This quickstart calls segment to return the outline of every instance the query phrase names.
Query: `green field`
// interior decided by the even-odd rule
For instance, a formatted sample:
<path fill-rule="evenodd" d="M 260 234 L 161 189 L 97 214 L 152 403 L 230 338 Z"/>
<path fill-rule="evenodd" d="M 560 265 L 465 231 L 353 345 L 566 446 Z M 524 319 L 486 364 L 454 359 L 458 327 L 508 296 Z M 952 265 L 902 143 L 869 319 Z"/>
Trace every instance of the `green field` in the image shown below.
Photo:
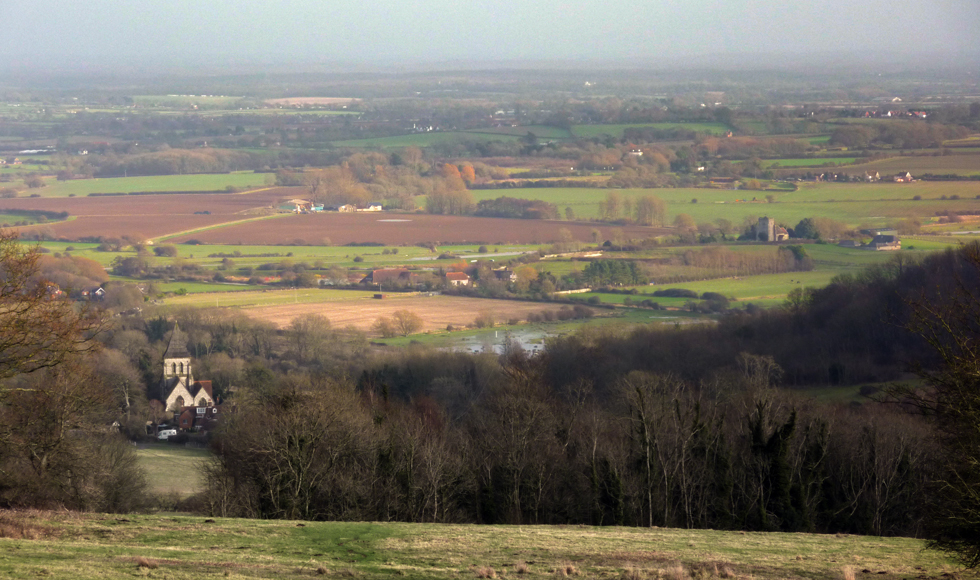
<path fill-rule="evenodd" d="M 178 257 L 174 258 L 159 257 L 151 254 L 145 257 L 152 266 L 165 265 L 177 260 L 194 263 L 212 269 L 222 265 L 226 258 L 233 262 L 233 268 L 259 267 L 264 264 L 286 262 L 294 264 L 304 262 L 313 267 L 338 267 L 368 269 L 389 265 L 400 265 L 424 267 L 438 267 L 457 262 L 461 259 L 496 259 L 507 260 L 521 253 L 539 249 L 537 245 L 510 245 L 488 246 L 486 254 L 478 254 L 478 245 L 439 246 L 435 251 L 415 246 L 393 247 L 305 246 L 197 245 L 177 244 Z M 93 260 L 108 268 L 117 257 L 134 257 L 136 252 L 130 249 L 119 252 L 105 252 L 96 250 L 99 244 L 70 242 L 46 241 L 39 245 L 51 253 L 64 253 Z M 437 259 L 444 254 L 457 257 Z M 354 258 L 362 258 L 358 263 Z"/>
<path fill-rule="evenodd" d="M 34 511 L 30 512 L 0 512 L 7 534 L 14 537 L 0 539 L 5 551 L 0 560 L 0 574 L 6 578 L 50 577 L 83 580 L 152 577 L 185 580 L 209 577 L 293 579 L 315 577 L 437 579 L 517 577 L 543 579 L 577 577 L 633 580 L 650 579 L 728 578 L 832 580 L 857 577 L 904 578 L 974 577 L 937 552 L 925 551 L 923 540 L 822 534 L 751 533 L 726 531 L 573 526 L 493 526 L 348 522 L 306 522 L 210 518 L 180 515 L 116 515 Z"/>
<path fill-rule="evenodd" d="M 730 307 L 739 308 L 748 303 L 765 307 L 778 306 L 784 302 L 788 293 L 795 288 L 826 286 L 841 271 L 833 270 L 817 270 L 809 272 L 793 272 L 778 274 L 738 277 L 683 283 L 636 287 L 641 294 L 629 296 L 633 302 L 649 299 L 666 307 L 681 307 L 692 299 L 682 298 L 656 297 L 652 295 L 655 290 L 673 288 L 693 290 L 699 294 L 707 292 L 716 292 L 736 300 Z M 591 293 L 585 293 L 574 296 L 587 299 L 596 295 L 603 303 L 622 304 L 627 296 L 619 294 Z"/>
<path fill-rule="evenodd" d="M 516 135 L 481 133 L 483 132 L 470 132 L 453 131 L 449 132 L 433 132 L 394 136 L 341 141 L 333 141 L 333 145 L 339 147 L 373 147 L 384 148 L 413 146 L 424 147 L 439 144 L 455 143 L 465 141 L 515 141 L 520 137 Z"/>
<path fill-rule="evenodd" d="M 980 182 L 919 182 L 908 184 L 881 183 L 877 184 L 800 183 L 798 191 L 762 191 L 696 188 L 626 189 L 615 191 L 623 198 L 636 198 L 643 195 L 655 195 L 668 203 L 669 221 L 681 213 L 689 214 L 699 223 L 725 218 L 738 225 L 746 218 L 768 215 L 791 227 L 805 217 L 827 217 L 855 226 L 866 223 L 878 227 L 898 219 L 914 216 L 930 220 L 937 211 L 980 211 Z M 526 188 L 501 190 L 473 190 L 476 201 L 504 196 L 545 201 L 556 204 L 560 213 L 570 206 L 578 219 L 593 219 L 599 216 L 598 205 L 611 190 L 583 188 Z M 766 203 L 767 195 L 773 195 L 775 203 Z M 959 200 L 948 199 L 955 195 Z M 913 200 L 918 195 L 923 199 Z"/>
<path fill-rule="evenodd" d="M 157 495 L 174 494 L 185 497 L 198 493 L 204 484 L 200 468 L 211 453 L 205 449 L 192 448 L 166 443 L 148 443 L 141 445 L 137 452 L 139 466 L 144 470 L 149 486 L 150 492 Z"/>
<path fill-rule="evenodd" d="M 967 176 L 980 175 L 980 155 L 973 153 L 968 153 L 961 149 L 957 149 L 955 154 L 939 156 L 900 156 L 851 166 L 846 169 L 848 174 L 862 174 L 867 171 L 878 171 L 883 179 L 888 179 L 896 173 L 905 172 L 910 172 L 914 177 L 924 173 L 928 173 L 940 175 L 951 174 Z"/>
<path fill-rule="evenodd" d="M 133 102 L 143 107 L 163 108 L 168 107 L 188 107 L 193 105 L 213 107 L 230 107 L 241 101 L 243 97 L 239 96 L 197 95 L 135 95 L 131 97 Z"/>
<path fill-rule="evenodd" d="M 855 163 L 858 159 L 854 157 L 833 157 L 831 158 L 803 158 L 787 159 L 767 160 L 762 163 L 764 167 L 773 169 L 780 168 L 811 167 L 817 167 L 825 165 L 843 165 Z"/>
<path fill-rule="evenodd" d="M 20 223 L 32 224 L 39 223 L 54 223 L 61 220 L 42 220 L 36 217 L 30 216 L 10 214 L 3 213 L 3 209 L 0 209 L 0 227 L 8 227 Z M 0 200 L 0 208 L 3 204 L 3 200 Z"/>
<path fill-rule="evenodd" d="M 223 190 L 228 186 L 239 188 L 249 188 L 267 185 L 268 175 L 248 172 L 226 174 L 206 174 L 85 179 L 65 181 L 57 181 L 53 178 L 46 178 L 48 186 L 31 191 L 31 193 L 38 193 L 45 197 L 54 197 L 83 196 L 93 193 L 123 193 L 149 191 L 157 192 L 178 191 L 208 191 Z"/>
<path fill-rule="evenodd" d="M 572 133 L 575 137 L 584 138 L 601 137 L 607 135 L 622 139 L 625 129 L 630 128 L 651 128 L 663 130 L 676 129 L 682 129 L 714 135 L 722 135 L 731 129 L 727 125 L 720 123 L 640 123 L 636 124 L 581 125 L 572 126 Z"/>
<path fill-rule="evenodd" d="M 572 131 L 564 128 L 539 125 L 527 125 L 529 126 L 506 127 L 467 130 L 466 133 L 474 133 L 500 135 L 509 135 L 523 137 L 532 132 L 538 139 L 549 140 L 558 140 L 569 139 L 573 137 Z"/>

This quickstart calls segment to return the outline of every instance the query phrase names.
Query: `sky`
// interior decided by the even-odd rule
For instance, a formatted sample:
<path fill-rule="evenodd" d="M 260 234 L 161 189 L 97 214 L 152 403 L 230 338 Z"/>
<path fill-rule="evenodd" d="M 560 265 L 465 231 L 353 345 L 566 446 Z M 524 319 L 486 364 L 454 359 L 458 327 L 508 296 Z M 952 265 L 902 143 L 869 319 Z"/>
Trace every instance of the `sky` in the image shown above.
<path fill-rule="evenodd" d="M 185 66 L 212 62 L 303 63 L 405 63 L 537 61 L 616 61 L 633 66 L 651 66 L 692 57 L 770 58 L 827 54 L 950 55 L 977 54 L 980 37 L 980 0 L 967 0 L 340 0 L 0 0 L 0 58 L 18 66 L 83 66 L 143 63 Z"/>

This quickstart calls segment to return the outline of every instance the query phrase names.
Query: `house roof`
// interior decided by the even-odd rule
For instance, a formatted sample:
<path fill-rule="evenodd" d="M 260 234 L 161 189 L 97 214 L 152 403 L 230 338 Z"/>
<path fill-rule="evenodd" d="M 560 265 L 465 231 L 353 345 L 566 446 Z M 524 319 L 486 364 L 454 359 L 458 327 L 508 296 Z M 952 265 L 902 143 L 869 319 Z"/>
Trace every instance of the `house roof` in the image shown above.
<path fill-rule="evenodd" d="M 200 381 L 196 381 L 192 386 L 193 391 L 192 392 L 195 401 L 203 390 L 213 402 L 213 398 L 212 380 L 202 380 Z"/>
<path fill-rule="evenodd" d="M 179 330 L 178 326 L 175 322 L 175 326 L 166 351 L 164 355 L 164 359 L 171 358 L 190 358 L 190 355 L 187 349 L 187 336 Z"/>
<path fill-rule="evenodd" d="M 461 281 L 465 280 L 469 280 L 469 276 L 462 272 L 448 272 L 445 276 L 447 280 L 457 280 Z"/>
<path fill-rule="evenodd" d="M 368 276 L 369 280 L 365 279 L 368 282 L 376 284 L 389 281 L 406 280 L 411 279 L 412 272 L 406 269 L 400 268 L 392 268 L 390 269 L 381 269 L 375 270 Z"/>
<path fill-rule="evenodd" d="M 876 235 L 873 239 L 871 243 L 875 245 L 882 244 L 891 244 L 900 242 L 898 236 L 892 235 Z"/>

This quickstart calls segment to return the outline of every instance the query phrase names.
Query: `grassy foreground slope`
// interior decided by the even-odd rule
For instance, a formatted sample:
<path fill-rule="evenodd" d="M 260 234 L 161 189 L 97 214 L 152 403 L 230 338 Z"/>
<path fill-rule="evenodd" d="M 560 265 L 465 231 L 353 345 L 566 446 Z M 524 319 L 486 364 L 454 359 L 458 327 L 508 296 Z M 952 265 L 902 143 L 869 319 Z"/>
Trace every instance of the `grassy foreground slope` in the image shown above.
<path fill-rule="evenodd" d="M 212 577 L 245 578 L 306 578 L 316 576 L 364 578 L 467 578 L 490 577 L 561 578 L 775 578 L 826 579 L 864 577 L 888 578 L 937 578 L 959 572 L 942 554 L 923 550 L 923 542 L 914 539 L 796 534 L 727 532 L 699 530 L 533 526 L 486 526 L 384 523 L 335 523 L 218 519 L 184 516 L 147 516 L 33 512 L 0 512 L 0 576 L 7 578 L 71 578 L 75 580 L 125 578 L 145 576 L 179 580 Z"/>

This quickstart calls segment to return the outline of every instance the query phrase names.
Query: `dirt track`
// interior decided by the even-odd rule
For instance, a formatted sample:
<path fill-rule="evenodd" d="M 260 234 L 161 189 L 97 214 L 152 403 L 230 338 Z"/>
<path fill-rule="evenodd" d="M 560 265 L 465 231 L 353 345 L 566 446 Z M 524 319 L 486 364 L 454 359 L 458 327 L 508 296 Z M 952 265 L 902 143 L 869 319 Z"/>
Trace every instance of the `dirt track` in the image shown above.
<path fill-rule="evenodd" d="M 368 299 L 314 304 L 293 304 L 277 306 L 246 308 L 241 311 L 253 318 L 269 321 L 284 328 L 297 316 L 312 313 L 320 314 L 328 318 L 334 327 L 352 326 L 367 332 L 378 318 L 388 316 L 398 310 L 408 310 L 419 315 L 424 321 L 423 331 L 444 331 L 448 325 L 465 326 L 473 323 L 477 316 L 484 312 L 492 312 L 497 322 L 506 322 L 513 317 L 524 321 L 529 313 L 547 310 L 558 310 L 557 306 L 538 303 L 445 296 L 387 295 L 384 300 Z"/>

